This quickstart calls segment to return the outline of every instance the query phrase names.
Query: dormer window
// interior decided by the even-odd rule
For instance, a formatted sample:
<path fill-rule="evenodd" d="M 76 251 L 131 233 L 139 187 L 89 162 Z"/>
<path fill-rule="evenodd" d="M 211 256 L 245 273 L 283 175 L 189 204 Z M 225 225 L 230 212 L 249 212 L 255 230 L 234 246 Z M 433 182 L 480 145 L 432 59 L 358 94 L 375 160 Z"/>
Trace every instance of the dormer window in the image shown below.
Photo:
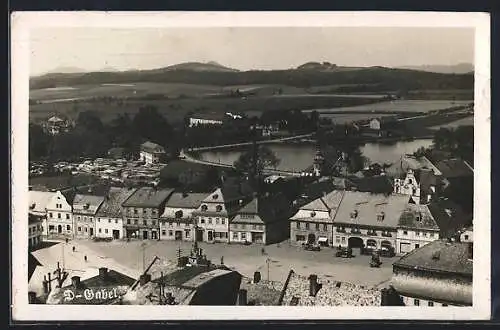
<path fill-rule="evenodd" d="M 88 210 L 90 206 L 89 202 L 88 204 L 87 202 L 83 207 L 84 210 Z"/>
<path fill-rule="evenodd" d="M 30 209 L 34 209 L 36 205 L 35 203 L 34 203 L 30 205 Z"/>
<path fill-rule="evenodd" d="M 201 208 L 202 211 L 207 211 L 208 208 L 207 205 L 202 205 Z"/>
<path fill-rule="evenodd" d="M 182 218 L 183 214 L 183 211 L 181 210 L 175 212 L 175 217 L 178 218 Z"/>
<path fill-rule="evenodd" d="M 413 184 L 411 177 L 408 181 L 409 184 Z"/>
<path fill-rule="evenodd" d="M 381 211 L 383 212 L 378 213 L 377 216 L 377 221 L 381 222 L 382 221 L 384 220 L 385 216 L 385 212 Z"/>

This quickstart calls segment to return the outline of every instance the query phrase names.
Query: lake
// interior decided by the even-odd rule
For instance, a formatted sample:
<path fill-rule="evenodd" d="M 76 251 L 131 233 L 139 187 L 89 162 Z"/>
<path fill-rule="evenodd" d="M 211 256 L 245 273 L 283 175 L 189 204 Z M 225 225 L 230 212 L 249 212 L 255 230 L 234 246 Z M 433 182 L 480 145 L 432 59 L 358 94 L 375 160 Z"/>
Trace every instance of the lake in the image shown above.
<path fill-rule="evenodd" d="M 432 143 L 432 139 L 419 139 L 411 141 L 401 141 L 389 144 L 381 143 L 368 143 L 360 147 L 361 152 L 373 163 L 392 163 L 396 162 L 400 159 L 402 154 L 411 153 L 415 152 L 419 147 L 429 147 Z M 305 169 L 312 165 L 316 149 L 314 145 L 277 144 L 275 145 L 267 145 L 276 155 L 281 161 L 276 169 L 291 171 L 300 171 Z M 199 158 L 203 160 L 225 164 L 233 164 L 245 149 L 218 150 L 203 152 L 199 152 Z"/>

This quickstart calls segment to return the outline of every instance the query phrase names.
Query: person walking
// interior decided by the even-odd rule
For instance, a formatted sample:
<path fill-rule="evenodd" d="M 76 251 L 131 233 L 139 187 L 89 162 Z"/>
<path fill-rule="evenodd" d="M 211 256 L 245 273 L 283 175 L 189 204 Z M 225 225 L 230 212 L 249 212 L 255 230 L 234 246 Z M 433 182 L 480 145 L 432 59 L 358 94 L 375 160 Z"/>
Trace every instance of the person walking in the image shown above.
<path fill-rule="evenodd" d="M 224 265 L 224 258 L 225 257 L 221 256 L 221 265 Z"/>
<path fill-rule="evenodd" d="M 74 245 L 72 248 L 73 253 L 74 252 L 75 252 L 76 249 Z"/>
<path fill-rule="evenodd" d="M 84 261 L 87 262 L 87 256 L 85 254 L 84 258 Z"/>

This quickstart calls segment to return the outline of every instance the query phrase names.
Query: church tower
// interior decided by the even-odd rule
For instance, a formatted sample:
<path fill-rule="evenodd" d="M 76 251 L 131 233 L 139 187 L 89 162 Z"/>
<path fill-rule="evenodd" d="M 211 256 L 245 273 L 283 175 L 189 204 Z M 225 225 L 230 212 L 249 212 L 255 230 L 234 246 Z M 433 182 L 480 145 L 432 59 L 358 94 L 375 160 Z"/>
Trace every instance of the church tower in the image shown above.
<path fill-rule="evenodd" d="M 319 144 L 316 147 L 316 153 L 314 159 L 313 166 L 313 170 L 314 176 L 319 177 L 321 176 L 322 170 L 324 167 L 324 165 L 325 159 L 320 147 Z"/>

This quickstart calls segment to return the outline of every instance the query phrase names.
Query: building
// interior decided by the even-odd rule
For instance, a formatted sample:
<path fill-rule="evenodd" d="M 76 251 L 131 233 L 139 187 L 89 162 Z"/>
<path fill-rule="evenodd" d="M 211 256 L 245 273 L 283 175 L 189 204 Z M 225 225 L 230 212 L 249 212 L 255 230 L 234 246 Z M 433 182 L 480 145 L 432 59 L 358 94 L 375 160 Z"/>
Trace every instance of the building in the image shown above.
<path fill-rule="evenodd" d="M 144 162 L 148 165 L 160 163 L 162 161 L 166 154 L 165 149 L 161 146 L 155 143 L 148 141 L 141 144 L 140 149 L 140 160 Z"/>
<path fill-rule="evenodd" d="M 474 189 L 474 170 L 465 160 L 453 158 L 442 160 L 436 163 L 436 167 L 442 172 L 442 191 L 440 195 L 451 199 L 462 206 L 466 211 L 473 213 Z"/>
<path fill-rule="evenodd" d="M 473 227 L 471 226 L 469 226 L 463 229 L 460 235 L 460 241 L 468 243 L 469 242 L 473 242 Z"/>
<path fill-rule="evenodd" d="M 269 194 L 264 196 L 259 196 L 255 195 L 253 199 L 236 212 L 235 216 L 230 221 L 229 230 L 230 228 L 230 242 L 248 243 L 271 244 L 280 242 L 288 238 L 290 232 L 289 225 L 289 221 L 291 206 L 289 201 L 281 194 L 273 195 Z"/>
<path fill-rule="evenodd" d="M 202 125 L 223 125 L 223 124 L 226 119 L 227 115 L 220 113 L 197 113 L 190 116 L 189 121 L 189 127 L 194 127 Z"/>
<path fill-rule="evenodd" d="M 408 204 L 400 218 L 399 221 L 396 239 L 396 253 L 403 254 L 410 252 L 423 246 L 435 240 L 439 239 L 440 230 L 427 205 Z"/>
<path fill-rule="evenodd" d="M 76 238 L 92 238 L 95 236 L 96 220 L 96 215 L 97 211 L 101 205 L 104 201 L 104 196 L 98 196 L 82 194 L 76 194 L 74 198 L 73 203 L 74 234 Z"/>
<path fill-rule="evenodd" d="M 122 204 L 122 211 L 124 230 L 127 238 L 153 239 L 156 240 L 160 239 L 159 230 L 159 223 L 160 215 L 163 213 L 166 201 L 173 192 L 173 189 L 157 189 L 149 187 L 142 187 L 135 190 Z"/>
<path fill-rule="evenodd" d="M 252 197 L 253 192 L 246 183 L 226 183 L 222 188 L 218 188 L 202 201 L 198 209 L 191 214 L 195 217 L 196 241 L 214 242 L 230 242 L 229 231 L 229 222 L 234 216 L 237 210 L 244 206 Z"/>
<path fill-rule="evenodd" d="M 66 195 L 57 190 L 50 198 L 46 207 L 47 217 L 44 226 L 43 224 L 44 236 L 50 239 L 64 239 L 74 237 L 73 223 L 72 196 Z"/>
<path fill-rule="evenodd" d="M 464 228 L 472 225 L 473 215 L 467 211 L 466 213 L 462 207 L 450 199 L 446 198 L 440 198 L 427 205 L 440 230 L 440 238 L 446 238 L 453 237 L 456 233 Z"/>
<path fill-rule="evenodd" d="M 51 135 L 55 135 L 59 134 L 63 132 L 67 132 L 70 126 L 70 123 L 66 120 L 65 120 L 58 116 L 53 116 L 49 118 L 45 124 L 46 131 Z"/>
<path fill-rule="evenodd" d="M 56 194 L 52 192 L 38 191 L 29 190 L 29 197 L 30 205 L 29 203 L 28 222 L 28 244 L 29 248 L 34 248 L 41 242 L 44 231 L 43 227 L 46 222 L 47 218 L 47 207 L 52 198 Z"/>
<path fill-rule="evenodd" d="M 393 275 L 391 281 L 392 287 L 398 292 L 406 306 L 423 306 L 427 307 L 436 306 L 444 307 L 449 306 L 472 306 L 473 296 L 472 282 L 473 264 L 473 243 L 441 239 L 432 242 L 407 254 L 393 264 Z"/>
<path fill-rule="evenodd" d="M 291 242 L 300 244 L 306 242 L 313 243 L 317 243 L 328 246 L 333 246 L 333 220 L 341 202 L 345 192 L 341 190 L 335 190 L 326 194 L 299 208 L 298 212 L 290 219 L 290 238 Z"/>
<path fill-rule="evenodd" d="M 409 200 L 409 196 L 397 194 L 390 195 L 378 194 L 374 194 L 366 192 L 345 191 L 336 212 L 333 217 L 333 245 L 338 246 L 356 248 L 391 249 L 395 250 L 396 244 L 397 229 L 399 224 L 399 220 L 404 211 Z"/>
<path fill-rule="evenodd" d="M 95 226 L 95 237 L 100 238 L 105 238 L 120 239 L 125 237 L 123 223 L 122 204 L 135 190 L 127 188 L 111 187 L 103 202 L 100 207 L 99 207 L 95 216 L 97 220 Z"/>
<path fill-rule="evenodd" d="M 194 233 L 194 226 L 195 224 L 193 214 L 200 206 L 202 201 L 206 198 L 209 193 L 197 193 L 175 192 L 167 199 L 164 211 L 160 218 L 160 240 L 176 240 L 193 241 L 195 236 Z"/>

